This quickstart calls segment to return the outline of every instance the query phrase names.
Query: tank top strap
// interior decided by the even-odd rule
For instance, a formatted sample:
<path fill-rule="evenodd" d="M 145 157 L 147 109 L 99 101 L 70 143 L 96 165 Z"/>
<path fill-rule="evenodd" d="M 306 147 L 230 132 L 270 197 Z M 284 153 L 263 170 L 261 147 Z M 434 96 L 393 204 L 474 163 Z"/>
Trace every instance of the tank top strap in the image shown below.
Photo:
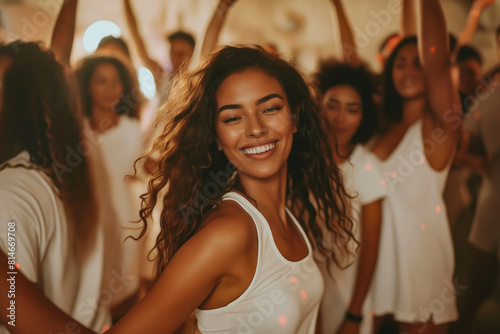
<path fill-rule="evenodd" d="M 245 211 L 251 215 L 257 228 L 261 233 L 264 243 L 273 249 L 276 255 L 280 260 L 286 264 L 291 264 L 292 262 L 283 257 L 275 243 L 274 240 L 271 229 L 262 213 L 253 205 L 250 202 L 246 197 L 236 192 L 232 191 L 225 194 L 222 198 L 224 200 L 233 200 L 239 204 Z M 312 256 L 313 251 L 309 240 L 305 232 L 300 224 L 289 209 L 285 208 L 287 214 L 291 219 L 302 236 L 308 248 L 308 255 L 303 259 L 297 262 L 302 261 Z"/>
<path fill-rule="evenodd" d="M 312 252 L 313 253 L 311 244 L 307 235 L 300 224 L 295 217 L 291 211 L 287 208 L 286 207 L 286 211 L 287 213 L 294 223 L 296 227 L 300 232 L 303 238 L 304 239 L 308 249 L 308 257 L 312 256 Z"/>
<path fill-rule="evenodd" d="M 231 191 L 223 195 L 222 200 L 232 200 L 236 202 L 251 216 L 259 231 L 265 231 L 265 225 L 264 227 L 265 222 L 264 222 L 261 214 L 254 205 L 251 204 L 249 200 L 242 195 L 234 191 Z"/>

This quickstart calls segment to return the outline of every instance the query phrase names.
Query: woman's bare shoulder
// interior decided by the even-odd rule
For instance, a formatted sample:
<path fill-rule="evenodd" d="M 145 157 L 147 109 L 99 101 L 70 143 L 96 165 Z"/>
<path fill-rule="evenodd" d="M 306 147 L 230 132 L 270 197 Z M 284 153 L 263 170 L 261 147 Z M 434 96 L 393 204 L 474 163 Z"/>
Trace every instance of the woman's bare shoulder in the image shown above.
<path fill-rule="evenodd" d="M 240 244 L 244 244 L 255 239 L 257 235 L 256 232 L 255 224 L 252 218 L 237 202 L 231 200 L 227 200 L 221 202 L 218 206 L 202 223 L 200 229 L 197 234 L 205 235 L 222 239 L 229 237 L 232 241 L 231 243 Z"/>

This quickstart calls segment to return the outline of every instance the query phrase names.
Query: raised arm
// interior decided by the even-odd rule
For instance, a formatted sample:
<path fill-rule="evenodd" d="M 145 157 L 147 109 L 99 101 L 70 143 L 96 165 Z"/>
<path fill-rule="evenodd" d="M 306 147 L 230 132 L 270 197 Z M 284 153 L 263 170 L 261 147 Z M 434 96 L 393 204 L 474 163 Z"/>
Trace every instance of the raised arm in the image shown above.
<path fill-rule="evenodd" d="M 217 45 L 220 31 L 228 13 L 230 8 L 237 0 L 220 0 L 219 3 L 209 24 L 203 41 L 201 52 L 201 58 L 215 49 Z"/>
<path fill-rule="evenodd" d="M 14 276 L 7 273 L 14 271 L 9 266 L 7 256 L 0 250 L 0 291 L 3 291 L 0 295 L 0 321 L 12 334 L 23 333 L 69 333 L 92 334 L 94 332 L 86 328 L 75 320 L 62 311 L 40 292 L 35 284 L 31 282 L 19 271 Z M 11 283 L 14 283 L 14 295 L 10 295 Z M 9 308 L 14 309 L 14 318 L 8 316 L 12 314 Z M 14 301 L 13 307 L 10 305 Z"/>
<path fill-rule="evenodd" d="M 57 60 L 69 67 L 75 30 L 76 12 L 78 1 L 76 0 L 68 0 L 64 1 L 53 31 L 51 42 L 51 47 Z"/>
<path fill-rule="evenodd" d="M 401 24 L 403 35 L 403 37 L 412 36 L 417 36 L 417 22 L 415 2 L 419 0 L 402 0 L 402 7 Z"/>
<path fill-rule="evenodd" d="M 145 67 L 149 69 L 152 73 L 157 87 L 158 87 L 161 80 L 163 74 L 163 70 L 161 66 L 156 62 L 150 58 L 143 40 L 139 33 L 136 19 L 131 5 L 129 0 L 123 0 L 124 8 L 126 16 L 127 23 L 131 34 L 137 49 L 138 54 Z"/>
<path fill-rule="evenodd" d="M 497 0 L 475 0 L 472 4 L 467 17 L 466 23 L 463 30 L 460 32 L 457 45 L 457 49 L 461 46 L 469 43 L 477 28 L 478 23 L 480 16 L 484 9 L 492 4 Z"/>
<path fill-rule="evenodd" d="M 352 66 L 358 66 L 361 62 L 358 55 L 350 23 L 345 13 L 341 0 L 332 0 L 333 5 L 334 5 L 338 21 L 340 31 L 340 35 L 342 46 L 344 61 Z"/>
<path fill-rule="evenodd" d="M 456 145 L 461 129 L 461 106 L 458 94 L 452 85 L 448 35 L 444 15 L 439 0 L 418 0 L 418 45 L 420 61 L 426 78 L 428 100 L 431 113 L 424 114 L 423 136 L 426 142 L 430 141 L 434 145 L 426 145 L 426 156 L 431 166 L 438 171 L 446 167 L 455 151 Z"/>

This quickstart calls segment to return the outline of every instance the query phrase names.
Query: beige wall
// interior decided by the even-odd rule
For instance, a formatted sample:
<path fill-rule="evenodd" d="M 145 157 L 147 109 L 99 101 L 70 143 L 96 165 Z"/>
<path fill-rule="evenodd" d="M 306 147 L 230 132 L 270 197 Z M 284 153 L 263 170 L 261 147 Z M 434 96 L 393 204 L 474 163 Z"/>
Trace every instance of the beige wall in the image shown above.
<path fill-rule="evenodd" d="M 339 55 L 338 29 L 334 19 L 334 12 L 328 0 L 239 0 L 231 11 L 220 38 L 222 43 L 273 43 L 288 56 L 294 58 L 304 71 L 313 71 L 318 59 Z M 200 42 L 217 0 L 131 0 L 137 11 L 140 27 L 151 53 L 159 61 L 168 66 L 167 48 L 164 39 L 165 34 L 174 30 L 183 29 L 194 33 Z M 374 59 L 378 45 L 387 34 L 398 31 L 400 17 L 393 12 L 397 5 L 397 0 L 344 0 L 346 10 L 358 39 L 359 53 L 376 70 L 380 69 Z M 38 39 L 48 43 L 56 16 L 56 7 L 62 0 L 0 0 L 2 22 L 7 31 L 2 32 L 1 37 L 8 38 L 22 37 L 28 39 Z M 84 32 L 87 26 L 97 20 L 106 19 L 114 21 L 122 28 L 125 38 L 131 42 L 123 16 L 121 0 L 80 0 L 77 21 L 77 33 L 74 44 L 73 61 L 85 55 L 82 42 Z M 493 32 L 495 27 L 500 24 L 500 0 L 481 15 L 480 27 L 471 44 L 480 47 L 486 61 L 485 69 L 497 62 Z M 470 2 L 461 0 L 442 0 L 450 31 L 456 34 L 462 29 Z"/>

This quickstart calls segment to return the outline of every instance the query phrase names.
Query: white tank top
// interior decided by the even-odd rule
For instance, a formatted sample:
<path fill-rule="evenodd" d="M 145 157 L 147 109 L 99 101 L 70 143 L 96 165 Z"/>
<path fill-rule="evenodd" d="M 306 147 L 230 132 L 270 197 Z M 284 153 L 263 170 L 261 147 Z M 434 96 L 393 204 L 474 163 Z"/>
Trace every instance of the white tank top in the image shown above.
<path fill-rule="evenodd" d="M 229 192 L 223 196 L 223 200 L 232 200 L 238 203 L 252 218 L 256 227 L 258 238 L 258 257 L 254 276 L 249 286 L 243 294 L 227 305 L 216 309 L 206 310 L 195 310 L 199 330 L 203 333 L 269 333 L 278 334 L 282 333 L 313 334 L 315 330 L 318 311 L 323 291 L 323 280 L 320 272 L 314 260 L 311 246 L 302 228 L 290 211 L 286 209 L 288 214 L 301 233 L 308 247 L 308 255 L 301 260 L 294 262 L 285 259 L 279 251 L 274 241 L 271 230 L 264 216 L 243 196 L 234 192 Z"/>

